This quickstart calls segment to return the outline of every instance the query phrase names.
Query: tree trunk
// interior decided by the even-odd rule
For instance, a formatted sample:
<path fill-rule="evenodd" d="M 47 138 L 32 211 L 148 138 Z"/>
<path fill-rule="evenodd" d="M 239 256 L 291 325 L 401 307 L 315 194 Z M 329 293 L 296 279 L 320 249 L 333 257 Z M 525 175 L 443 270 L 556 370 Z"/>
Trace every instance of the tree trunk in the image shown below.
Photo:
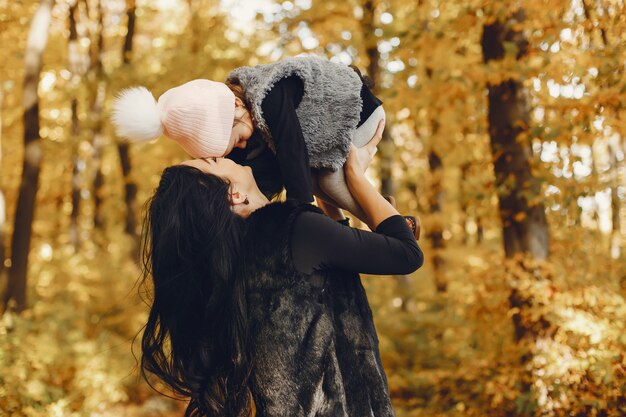
<path fill-rule="evenodd" d="M 125 200 L 126 209 L 125 226 L 125 232 L 136 240 L 137 249 L 139 244 L 137 228 L 136 210 L 136 200 L 137 186 L 131 176 L 132 168 L 132 164 L 130 156 L 130 147 L 128 142 L 118 142 L 117 146 L 124 180 Z M 133 40 L 135 28 L 136 14 L 135 0 L 127 0 L 127 6 L 128 26 L 123 49 L 123 65 L 129 65 L 131 60 Z"/>
<path fill-rule="evenodd" d="M 124 185 L 126 209 L 125 228 L 126 233 L 132 236 L 137 236 L 137 229 L 136 231 L 137 224 L 135 212 L 135 203 L 137 190 L 137 186 L 131 179 L 131 172 L 132 168 L 130 156 L 130 148 L 128 143 L 118 143 L 118 152 L 120 159 L 122 172 L 124 179 Z"/>
<path fill-rule="evenodd" d="M 620 215 L 621 203 L 618 192 L 620 163 L 618 162 L 616 152 L 612 145 L 608 142 L 607 151 L 609 156 L 610 168 L 611 211 L 612 215 L 612 227 L 609 246 L 610 256 L 614 259 L 619 259 L 621 256 L 621 234 Z M 601 44 L 604 50 L 611 46 L 608 42 L 606 31 L 595 9 L 594 16 L 590 15 L 592 7 L 589 6 L 588 1 L 582 0 L 582 4 L 585 16 L 588 21 L 592 22 L 592 27 L 599 30 Z M 619 110 L 622 103 L 618 103 L 614 110 L 617 117 L 619 118 Z M 597 229 L 600 230 L 599 214 L 597 209 L 595 218 L 597 218 Z M 611 88 L 611 82 L 608 81 L 599 87 Z M 593 29 L 589 34 L 590 40 L 593 41 L 595 31 Z M 620 80 L 621 71 L 617 71 L 613 74 Z M 608 16 L 606 9 L 604 9 L 604 13 Z"/>
<path fill-rule="evenodd" d="M 189 11 L 191 16 L 190 19 L 189 26 L 191 30 L 191 44 L 190 51 L 192 55 L 197 55 L 200 49 L 200 45 L 199 40 L 200 37 L 199 32 L 199 28 L 202 23 L 199 15 L 199 11 L 202 4 L 198 5 L 198 1 L 191 0 L 187 0 Z"/>
<path fill-rule="evenodd" d="M 444 224 L 442 215 L 444 198 L 443 181 L 443 167 L 442 160 L 437 152 L 434 148 L 434 144 L 440 128 L 437 109 L 435 109 L 433 116 L 430 120 L 430 148 L 428 156 L 429 168 L 431 181 L 429 185 L 428 199 L 429 201 L 429 213 L 432 220 L 429 230 L 428 237 L 431 242 L 431 256 L 433 268 L 433 277 L 436 290 L 439 294 L 447 292 L 447 281 L 444 275 L 444 267 L 445 261 L 442 256 L 442 252 L 445 246 L 445 242 L 443 238 Z M 434 72 L 432 67 L 426 66 L 426 73 L 427 77 L 432 80 Z"/>
<path fill-rule="evenodd" d="M 462 245 L 468 245 L 469 241 L 469 234 L 467 229 L 469 220 L 469 208 L 467 192 L 466 192 L 464 184 L 466 183 L 468 173 L 470 166 L 470 162 L 465 162 L 460 166 L 459 191 L 460 209 L 461 213 L 460 214 L 462 234 Z"/>
<path fill-rule="evenodd" d="M 375 12 L 377 4 L 377 0 L 364 0 L 363 7 L 362 32 L 368 60 L 367 70 L 367 74 L 373 83 L 372 92 L 377 96 L 381 90 L 381 80 L 380 57 L 378 49 L 378 40 L 375 34 L 376 27 L 375 20 Z M 382 138 L 377 147 L 380 166 L 381 194 L 386 197 L 393 196 L 395 191 L 392 176 L 392 165 L 394 148 L 392 139 L 390 135 L 390 124 L 387 118 Z M 397 275 L 396 280 L 400 289 L 398 295 L 401 301 L 400 309 L 407 311 L 407 303 L 410 299 L 410 287 L 408 276 L 404 275 Z"/>
<path fill-rule="evenodd" d="M 42 0 L 33 18 L 26 47 L 23 107 L 24 111 L 23 119 L 24 123 L 24 157 L 22 177 L 16 209 L 12 241 L 12 260 L 7 291 L 4 300 L 5 307 L 11 298 L 16 301 L 16 311 L 23 311 L 26 307 L 26 287 L 29 253 L 39 176 L 42 157 L 41 140 L 39 133 L 39 108 L 38 87 L 43 53 L 46 47 L 54 0 Z"/>
<path fill-rule="evenodd" d="M 532 152 L 530 141 L 526 138 L 522 140 L 519 136 L 529 128 L 529 111 L 521 80 L 508 79 L 496 85 L 488 84 L 488 120 L 491 149 L 494 159 L 495 181 L 499 204 L 499 212 L 503 229 L 503 243 L 506 258 L 514 258 L 515 270 L 525 270 L 527 279 L 533 279 L 542 273 L 541 268 L 534 272 L 524 261 L 524 254 L 538 260 L 546 260 L 549 254 L 548 239 L 548 227 L 542 199 L 536 197 L 532 203 L 527 198 L 538 196 L 540 192 L 540 183 L 532 175 L 530 167 Z M 534 318 L 532 309 L 534 301 L 532 292 L 513 284 L 508 300 L 516 342 L 520 345 L 519 365 L 526 370 L 518 381 L 528 403 L 520 405 L 523 409 L 536 406 L 532 390 L 534 377 L 528 366 L 535 352 L 535 343 L 541 332 L 550 326 L 543 317 Z M 517 60 L 527 53 L 527 42 L 519 28 L 525 17 L 521 9 L 504 22 L 497 21 L 483 27 L 482 44 L 484 62 L 503 59 L 505 53 L 504 42 L 513 43 L 517 48 Z M 523 344 L 523 339 L 529 343 Z"/>
<path fill-rule="evenodd" d="M 624 164 L 624 158 L 619 161 L 617 160 L 616 151 L 609 142 L 607 146 L 610 163 L 611 212 L 611 236 L 609 246 L 610 256 L 614 259 L 620 259 L 622 251 L 622 243 L 620 219 L 621 202 L 618 191 L 620 183 L 619 174 L 620 169 Z M 601 45 L 604 50 L 613 46 L 609 44 L 605 27 L 606 23 L 602 21 L 602 19 L 596 4 L 589 5 L 589 0 L 581 0 L 586 19 L 591 23 L 590 27 L 595 29 L 591 29 L 589 35 L 589 39 L 593 43 L 596 29 L 599 31 Z M 620 81 L 622 77 L 622 65 L 612 72 L 599 87 L 609 89 Z M 612 106 L 616 119 L 620 118 L 620 110 L 623 104 L 619 102 L 614 106 Z M 599 211 L 597 208 L 593 218 L 597 220 L 597 230 L 600 230 L 600 220 Z M 610 16 L 605 6 L 600 3 L 604 16 Z M 623 139 L 620 138 L 621 146 L 623 148 Z M 621 282 L 626 283 L 626 277 L 624 277 Z M 593 10 L 593 17 L 591 12 Z"/>
<path fill-rule="evenodd" d="M 563 226 L 567 228 L 572 227 L 576 228 L 580 226 L 580 207 L 578 203 L 578 196 L 574 192 L 570 193 L 566 193 L 565 195 L 571 194 L 571 199 L 563 201 L 561 210 L 565 212 L 565 223 Z M 568 163 L 569 167 L 563 166 L 563 170 L 569 168 L 573 176 L 575 160 L 574 142 L 567 147 L 568 159 Z"/>
<path fill-rule="evenodd" d="M 461 171 L 459 188 L 460 192 L 461 224 L 463 231 L 462 241 L 464 245 L 469 245 L 471 243 L 477 247 L 482 241 L 484 232 L 483 230 L 482 221 L 479 215 L 478 205 L 477 205 L 475 200 L 467 190 L 467 186 L 466 185 L 468 177 L 472 175 L 472 162 L 466 162 L 461 165 Z M 468 225 L 470 221 L 473 221 L 475 225 L 474 237 L 473 242 L 470 238 L 470 234 L 468 231 Z"/>
<path fill-rule="evenodd" d="M 106 86 L 103 81 L 99 81 L 95 87 L 94 96 L 91 108 L 91 119 L 95 121 L 92 143 L 93 149 L 93 170 L 94 174 L 92 184 L 94 204 L 93 224 L 95 229 L 102 230 L 104 227 L 104 214 L 102 210 L 104 178 L 104 174 L 102 171 L 102 149 L 103 145 L 102 128 L 102 112 L 104 101 L 106 94 Z"/>
<path fill-rule="evenodd" d="M 126 0 L 127 8 L 127 33 L 124 40 L 122 60 L 125 65 L 130 63 L 132 54 L 133 41 L 135 28 L 136 16 L 136 4 L 135 0 Z"/>
<path fill-rule="evenodd" d="M 97 4 L 98 21 L 97 30 L 97 40 L 91 42 L 90 53 L 90 75 L 88 78 L 90 82 L 90 107 L 89 116 L 93 134 L 91 143 L 93 151 L 92 160 L 92 191 L 94 202 L 93 224 L 95 229 L 100 230 L 104 228 L 104 214 L 102 211 L 102 202 L 103 200 L 102 191 L 104 183 L 104 176 L 101 163 L 103 142 L 102 131 L 103 121 L 102 113 L 106 94 L 106 84 L 104 80 L 104 74 L 102 62 L 102 56 L 104 52 L 104 18 L 102 5 L 102 1 L 99 0 Z"/>
<path fill-rule="evenodd" d="M 362 26 L 365 46 L 368 59 L 368 65 L 367 69 L 368 75 L 374 83 L 373 92 L 377 95 L 380 91 L 381 86 L 380 67 L 380 55 L 378 49 L 378 40 L 375 34 L 376 26 L 374 18 L 375 11 L 377 4 L 374 0 L 366 0 L 363 4 L 363 15 Z M 383 136 L 378 146 L 378 155 L 380 163 L 381 194 L 385 196 L 393 195 L 395 190 L 392 175 L 392 166 L 394 146 L 392 138 L 390 134 L 390 123 L 387 121 Z"/>
<path fill-rule="evenodd" d="M 431 181 L 429 195 L 429 203 L 430 217 L 434 220 L 429 228 L 428 238 L 431 242 L 431 256 L 433 267 L 433 273 L 434 281 L 437 292 L 442 293 L 447 291 L 447 284 L 443 270 L 444 260 L 440 253 L 444 247 L 442 215 L 443 195 L 443 187 L 442 183 L 443 175 L 443 168 L 441 159 L 435 150 L 431 148 L 429 155 L 429 164 L 431 175 Z"/>
<path fill-rule="evenodd" d="M 70 231 L 69 229 L 70 242 L 75 253 L 80 249 L 80 233 L 78 221 L 79 219 L 81 195 L 81 174 L 83 163 L 80 157 L 79 152 L 78 136 L 80 131 L 78 116 L 78 100 L 74 97 L 71 104 L 72 110 L 72 134 L 74 143 L 73 145 L 72 168 L 71 191 L 71 196 L 72 210 L 70 216 Z"/>
<path fill-rule="evenodd" d="M 606 31 L 602 25 L 597 22 L 597 19 L 593 26 L 598 28 L 600 33 L 600 41 L 606 48 L 607 44 L 607 40 Z M 590 7 L 588 4 L 589 0 L 581 0 L 582 5 L 586 20 L 592 21 L 594 20 L 590 12 Z M 590 39 L 593 43 L 594 32 L 593 30 L 590 34 Z M 597 18 L 597 13 L 595 17 Z"/>
<path fill-rule="evenodd" d="M 492 153 L 495 159 L 494 163 L 500 215 L 503 227 L 503 239 L 506 258 L 510 258 L 517 254 L 527 253 L 538 259 L 546 259 L 548 255 L 548 228 L 543 203 L 535 201 L 532 205 L 525 196 L 529 192 L 536 197 L 540 192 L 540 182 L 533 177 L 530 169 L 531 149 L 529 140 L 517 141 L 519 135 L 528 129 L 529 119 L 529 111 L 521 81 L 509 79 L 499 84 L 488 86 L 488 96 L 489 104 L 488 119 Z M 522 17 L 520 12 L 515 18 L 506 23 L 496 22 L 484 27 L 482 42 L 484 61 L 497 60 L 504 58 L 504 42 L 514 42 L 518 48 L 518 60 L 526 53 L 527 43 L 522 34 L 512 29 L 514 19 Z"/>
<path fill-rule="evenodd" d="M 6 235 L 6 203 L 3 190 L 3 184 L 0 183 L 0 295 L 4 296 L 6 289 L 6 275 L 7 271 L 5 263 L 6 255 L 6 247 L 5 243 Z M 3 133 L 2 114 L 4 98 L 4 92 L 0 89 L 0 166 L 2 166 L 2 143 Z"/>
<path fill-rule="evenodd" d="M 71 103 L 71 113 L 72 155 L 72 169 L 71 192 L 72 211 L 70 215 L 70 227 L 69 231 L 70 243 L 72 245 L 74 252 L 78 252 L 80 245 L 80 234 L 78 222 L 80 207 L 81 194 L 80 183 L 81 168 L 83 164 L 80 158 L 79 151 L 79 137 L 80 129 L 78 115 L 78 101 L 76 97 L 73 97 Z M 69 9 L 69 30 L 68 53 L 69 64 L 68 67 L 72 73 L 72 77 L 77 77 L 79 57 L 78 46 L 78 35 L 76 27 L 76 14 L 78 2 L 75 0 Z"/>
<path fill-rule="evenodd" d="M 610 179 L 611 201 L 611 210 L 612 226 L 610 244 L 610 254 L 612 259 L 619 259 L 621 256 L 621 234 L 620 211 L 621 206 L 618 192 L 619 184 L 619 164 L 616 152 L 611 144 L 609 143 L 607 149 L 610 161 Z"/>

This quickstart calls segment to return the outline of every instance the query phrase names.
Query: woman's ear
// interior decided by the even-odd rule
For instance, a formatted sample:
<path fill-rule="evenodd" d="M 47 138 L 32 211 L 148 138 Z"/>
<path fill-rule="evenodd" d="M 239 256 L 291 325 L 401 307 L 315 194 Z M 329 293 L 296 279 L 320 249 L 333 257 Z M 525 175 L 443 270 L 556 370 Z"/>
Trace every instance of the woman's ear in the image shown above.
<path fill-rule="evenodd" d="M 236 206 L 242 204 L 246 204 L 247 199 L 247 195 L 245 195 L 237 190 L 231 189 L 229 193 L 229 201 L 231 205 L 232 206 Z"/>
<path fill-rule="evenodd" d="M 244 103 L 243 102 L 240 98 L 236 97 L 235 98 L 235 107 L 241 107 L 241 106 L 245 107 Z"/>

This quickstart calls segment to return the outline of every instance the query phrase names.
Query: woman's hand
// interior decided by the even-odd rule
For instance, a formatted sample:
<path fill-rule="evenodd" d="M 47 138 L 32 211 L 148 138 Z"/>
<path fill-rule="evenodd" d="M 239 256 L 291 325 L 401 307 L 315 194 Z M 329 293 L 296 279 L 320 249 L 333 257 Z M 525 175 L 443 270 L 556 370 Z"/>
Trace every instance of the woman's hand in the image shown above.
<path fill-rule="evenodd" d="M 386 119 L 382 119 L 379 123 L 376 132 L 370 141 L 361 148 L 356 148 L 352 143 L 348 157 L 344 166 L 346 176 L 363 176 L 377 150 L 377 144 L 381 141 Z"/>
<path fill-rule="evenodd" d="M 384 120 L 381 120 L 373 137 L 363 148 L 356 148 L 353 144 L 345 165 L 346 181 L 350 192 L 367 216 L 367 223 L 371 230 L 375 230 L 381 222 L 391 216 L 398 214 L 397 210 L 376 190 L 364 175 L 367 165 L 376 151 L 376 147 L 382 138 L 382 134 L 384 127 Z"/>

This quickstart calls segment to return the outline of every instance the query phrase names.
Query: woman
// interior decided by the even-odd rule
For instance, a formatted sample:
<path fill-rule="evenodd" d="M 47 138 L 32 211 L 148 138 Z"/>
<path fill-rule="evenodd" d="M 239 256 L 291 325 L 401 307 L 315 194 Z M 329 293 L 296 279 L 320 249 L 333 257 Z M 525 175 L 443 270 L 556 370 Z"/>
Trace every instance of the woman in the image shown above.
<path fill-rule="evenodd" d="M 146 380 L 151 372 L 180 394 L 191 397 L 185 416 L 245 416 L 250 414 L 250 395 L 254 400 L 258 417 L 334 416 L 393 416 L 385 374 L 381 364 L 372 316 L 358 274 L 407 274 L 423 264 L 423 255 L 404 219 L 366 180 L 364 171 L 383 133 L 380 125 L 365 154 L 350 151 L 344 171 L 352 194 L 371 219 L 374 232 L 367 232 L 347 227 L 339 212 L 329 213 L 340 222 L 332 220 L 315 207 L 292 200 L 271 203 L 255 184 L 251 169 L 222 158 L 187 161 L 180 165 L 167 168 L 149 205 L 144 246 L 144 282 L 151 274 L 154 286 L 154 298 L 142 340 L 142 372 Z"/>

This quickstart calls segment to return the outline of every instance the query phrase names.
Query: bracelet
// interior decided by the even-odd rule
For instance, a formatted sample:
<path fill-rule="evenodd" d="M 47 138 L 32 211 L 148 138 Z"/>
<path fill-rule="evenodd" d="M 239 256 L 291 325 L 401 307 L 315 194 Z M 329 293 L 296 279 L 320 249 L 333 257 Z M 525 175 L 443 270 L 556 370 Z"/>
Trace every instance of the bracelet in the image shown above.
<path fill-rule="evenodd" d="M 412 216 L 403 216 L 407 222 L 407 223 L 412 231 L 412 232 L 415 236 L 416 231 L 416 227 L 417 227 L 415 218 Z"/>

